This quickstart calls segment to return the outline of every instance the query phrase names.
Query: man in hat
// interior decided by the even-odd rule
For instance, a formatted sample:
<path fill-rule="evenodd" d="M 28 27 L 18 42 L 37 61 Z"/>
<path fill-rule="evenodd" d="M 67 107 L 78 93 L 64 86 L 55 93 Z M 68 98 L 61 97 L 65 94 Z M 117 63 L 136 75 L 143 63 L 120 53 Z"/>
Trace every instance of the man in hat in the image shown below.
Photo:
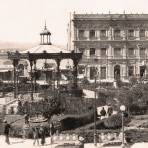
<path fill-rule="evenodd" d="M 43 126 L 43 124 L 41 124 L 40 127 L 39 131 L 41 138 L 41 144 L 44 145 L 45 143 L 45 130 Z"/>
<path fill-rule="evenodd" d="M 8 144 L 10 144 L 9 137 L 9 131 L 11 127 L 10 124 L 9 125 L 5 119 L 4 122 L 4 128 L 5 142 Z"/>

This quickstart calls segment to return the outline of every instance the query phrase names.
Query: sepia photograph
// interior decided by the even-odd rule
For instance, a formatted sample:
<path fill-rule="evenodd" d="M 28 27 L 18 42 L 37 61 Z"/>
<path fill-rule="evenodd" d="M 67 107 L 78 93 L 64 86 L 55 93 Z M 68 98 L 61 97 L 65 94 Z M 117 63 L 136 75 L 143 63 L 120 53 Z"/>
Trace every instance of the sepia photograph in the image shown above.
<path fill-rule="evenodd" d="M 0 147 L 3 148 L 105 148 L 148 148 L 148 0 L 0 0 Z"/>

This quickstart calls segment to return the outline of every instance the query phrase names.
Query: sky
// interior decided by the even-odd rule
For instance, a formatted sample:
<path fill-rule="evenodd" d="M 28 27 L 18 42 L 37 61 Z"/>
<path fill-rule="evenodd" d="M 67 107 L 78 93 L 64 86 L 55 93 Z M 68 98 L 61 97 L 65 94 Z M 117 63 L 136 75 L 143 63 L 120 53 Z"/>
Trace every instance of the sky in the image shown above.
<path fill-rule="evenodd" d="M 72 14 L 75 10 L 76 13 L 110 13 L 124 13 L 124 9 L 126 13 L 148 13 L 148 0 L 0 0 L 0 41 L 15 42 L 40 42 L 40 38 L 39 33 L 43 30 L 44 26 L 46 20 L 47 27 L 52 34 L 51 38 L 51 42 L 55 44 L 66 45 L 67 43 L 67 26 L 69 22 L 70 18 L 70 11 Z"/>

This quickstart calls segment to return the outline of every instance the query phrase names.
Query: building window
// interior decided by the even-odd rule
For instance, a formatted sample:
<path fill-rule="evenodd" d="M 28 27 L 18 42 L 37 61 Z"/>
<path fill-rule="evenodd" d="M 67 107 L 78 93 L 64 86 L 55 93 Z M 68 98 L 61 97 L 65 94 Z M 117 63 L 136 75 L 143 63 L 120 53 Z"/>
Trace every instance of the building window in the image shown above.
<path fill-rule="evenodd" d="M 101 30 L 100 33 L 100 38 L 102 39 L 106 38 L 106 30 Z"/>
<path fill-rule="evenodd" d="M 134 37 L 134 31 L 135 30 L 131 29 L 129 30 L 128 31 L 128 37 L 131 37 L 129 38 Z"/>
<path fill-rule="evenodd" d="M 96 49 L 94 48 L 90 48 L 90 56 L 95 56 L 95 53 Z"/>
<path fill-rule="evenodd" d="M 139 36 L 141 37 L 145 37 L 145 30 L 144 29 L 140 29 Z"/>
<path fill-rule="evenodd" d="M 85 66 L 83 65 L 79 65 L 78 70 L 79 75 L 80 74 L 84 74 L 85 72 Z"/>
<path fill-rule="evenodd" d="M 134 56 L 134 48 L 129 48 L 128 51 L 128 56 L 130 57 Z"/>
<path fill-rule="evenodd" d="M 85 31 L 83 30 L 79 30 L 78 36 L 80 40 L 82 39 L 86 39 L 85 36 Z"/>
<path fill-rule="evenodd" d="M 115 30 L 114 33 L 114 38 L 116 39 L 120 39 L 121 35 L 121 31 L 119 30 Z"/>
<path fill-rule="evenodd" d="M 129 66 L 128 69 L 128 76 L 133 76 L 134 74 L 134 66 Z"/>
<path fill-rule="evenodd" d="M 101 57 L 105 57 L 107 55 L 106 52 L 106 48 L 101 48 L 101 55 L 100 53 Z"/>
<path fill-rule="evenodd" d="M 121 48 L 114 48 L 114 56 L 116 57 L 121 56 Z"/>
<path fill-rule="evenodd" d="M 90 67 L 90 79 L 94 79 L 96 74 L 96 67 Z"/>
<path fill-rule="evenodd" d="M 106 79 L 106 67 L 101 67 L 101 79 Z"/>
<path fill-rule="evenodd" d="M 143 48 L 140 48 L 140 57 L 145 57 L 145 50 L 147 49 Z"/>
<path fill-rule="evenodd" d="M 89 35 L 90 40 L 91 39 L 95 39 L 95 30 L 90 30 Z"/>

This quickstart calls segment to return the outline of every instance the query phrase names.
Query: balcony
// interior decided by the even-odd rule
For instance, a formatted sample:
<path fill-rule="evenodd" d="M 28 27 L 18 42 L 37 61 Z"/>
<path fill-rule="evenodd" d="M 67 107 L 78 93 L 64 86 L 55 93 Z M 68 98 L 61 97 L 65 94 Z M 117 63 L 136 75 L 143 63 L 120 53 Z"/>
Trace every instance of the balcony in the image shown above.
<path fill-rule="evenodd" d="M 119 36 L 114 36 L 114 40 L 123 40 L 123 37 Z"/>
<path fill-rule="evenodd" d="M 121 55 L 114 55 L 113 58 L 116 59 L 123 59 L 123 56 Z"/>
<path fill-rule="evenodd" d="M 100 36 L 100 40 L 108 40 L 108 37 L 106 36 Z"/>

